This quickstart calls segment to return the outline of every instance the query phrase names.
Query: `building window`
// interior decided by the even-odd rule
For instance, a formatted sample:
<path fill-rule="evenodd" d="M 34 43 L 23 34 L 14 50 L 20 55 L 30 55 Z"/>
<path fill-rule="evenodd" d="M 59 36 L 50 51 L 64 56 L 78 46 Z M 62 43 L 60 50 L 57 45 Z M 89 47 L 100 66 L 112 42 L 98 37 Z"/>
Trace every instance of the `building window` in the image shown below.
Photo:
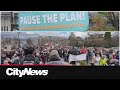
<path fill-rule="evenodd" d="M 4 30 L 5 31 L 6 31 L 5 28 L 6 29 L 4 25 Z"/>
<path fill-rule="evenodd" d="M 1 31 L 3 31 L 3 26 L 1 26 Z"/>
<path fill-rule="evenodd" d="M 8 25 L 6 28 L 8 32 Z"/>

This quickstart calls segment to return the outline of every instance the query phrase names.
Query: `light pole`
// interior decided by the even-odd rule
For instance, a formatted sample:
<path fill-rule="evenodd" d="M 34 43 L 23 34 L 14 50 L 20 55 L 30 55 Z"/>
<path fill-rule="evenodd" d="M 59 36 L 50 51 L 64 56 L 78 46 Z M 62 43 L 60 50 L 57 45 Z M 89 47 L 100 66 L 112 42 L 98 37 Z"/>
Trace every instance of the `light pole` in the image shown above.
<path fill-rule="evenodd" d="M 20 48 L 20 37 L 19 39 L 20 32 L 18 32 L 18 38 L 19 42 L 18 40 L 18 45 Z"/>
<path fill-rule="evenodd" d="M 38 45 L 41 46 L 43 44 L 41 42 L 42 36 L 38 36 Z"/>
<path fill-rule="evenodd" d="M 38 47 L 39 45 L 39 35 L 38 37 Z"/>
<path fill-rule="evenodd" d="M 13 31 L 13 12 L 11 12 L 11 31 Z"/>
<path fill-rule="evenodd" d="M 49 36 L 50 40 L 50 45 L 51 43 L 51 36 Z"/>

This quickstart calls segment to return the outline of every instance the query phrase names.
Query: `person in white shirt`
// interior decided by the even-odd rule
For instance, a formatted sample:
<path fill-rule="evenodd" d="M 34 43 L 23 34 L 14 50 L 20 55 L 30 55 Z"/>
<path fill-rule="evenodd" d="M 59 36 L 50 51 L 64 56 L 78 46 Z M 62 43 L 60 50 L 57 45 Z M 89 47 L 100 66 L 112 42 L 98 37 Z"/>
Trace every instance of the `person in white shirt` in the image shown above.
<path fill-rule="evenodd" d="M 101 59 L 100 55 L 98 53 L 95 58 L 95 65 L 97 65 L 98 66 Z"/>

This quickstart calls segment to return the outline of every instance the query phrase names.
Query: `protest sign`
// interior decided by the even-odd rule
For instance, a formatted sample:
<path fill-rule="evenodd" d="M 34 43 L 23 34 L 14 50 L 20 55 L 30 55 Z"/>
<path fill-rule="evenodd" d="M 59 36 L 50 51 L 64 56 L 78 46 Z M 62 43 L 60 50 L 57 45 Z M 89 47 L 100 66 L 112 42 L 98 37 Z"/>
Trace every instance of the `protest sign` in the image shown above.
<path fill-rule="evenodd" d="M 86 56 L 87 54 L 74 55 L 70 54 L 69 57 L 69 62 L 74 61 L 79 61 L 86 60 Z"/>
<path fill-rule="evenodd" d="M 19 26 L 19 30 L 22 31 L 55 31 L 53 30 L 58 31 L 68 31 L 66 30 L 73 31 L 87 31 L 89 27 L 89 19 L 88 12 L 74 11 L 66 11 L 58 12 L 48 11 L 46 12 L 20 12 L 19 15 L 19 21 L 18 19 Z"/>

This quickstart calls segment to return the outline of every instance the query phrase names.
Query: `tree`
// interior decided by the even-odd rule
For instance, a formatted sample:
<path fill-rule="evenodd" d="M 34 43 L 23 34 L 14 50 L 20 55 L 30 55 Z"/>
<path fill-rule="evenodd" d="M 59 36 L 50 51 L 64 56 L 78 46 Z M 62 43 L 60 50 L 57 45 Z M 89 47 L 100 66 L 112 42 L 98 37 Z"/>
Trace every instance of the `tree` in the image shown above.
<path fill-rule="evenodd" d="M 15 45 L 19 45 L 19 42 L 18 38 L 14 38 L 13 41 L 14 46 Z"/>
<path fill-rule="evenodd" d="M 88 38 L 88 45 L 89 47 L 93 47 L 94 45 L 94 41 L 93 43 L 94 39 L 94 36 L 92 35 L 91 34 Z"/>
<path fill-rule="evenodd" d="M 28 38 L 26 42 L 28 46 L 32 46 L 33 44 L 33 42 L 31 38 Z"/>
<path fill-rule="evenodd" d="M 69 41 L 68 45 L 73 46 L 75 46 L 76 42 L 74 33 L 72 31 L 68 39 Z"/>
<path fill-rule="evenodd" d="M 72 31 L 68 39 L 69 41 L 68 45 L 73 46 L 79 47 L 84 45 L 83 39 L 80 37 L 75 37 L 75 35 Z"/>
<path fill-rule="evenodd" d="M 85 38 L 85 42 L 86 42 L 88 47 L 103 47 L 103 38 L 104 40 L 103 34 L 97 33 L 96 33 L 89 35 L 89 36 L 86 40 Z"/>
<path fill-rule="evenodd" d="M 2 46 L 6 45 L 10 45 L 12 41 L 11 38 L 5 38 L 1 40 L 1 45 L 4 45 Z"/>
<path fill-rule="evenodd" d="M 82 38 L 80 37 L 76 37 L 75 41 L 76 39 L 76 47 L 84 46 L 84 43 Z"/>
<path fill-rule="evenodd" d="M 2 39 L 1 41 L 1 45 L 4 46 L 6 46 L 7 43 L 5 39 Z"/>
<path fill-rule="evenodd" d="M 111 48 L 112 39 L 111 38 L 111 32 L 105 32 L 104 39 L 104 46 L 107 48 Z"/>
<path fill-rule="evenodd" d="M 109 23 L 111 23 L 114 28 L 118 31 L 119 29 L 119 12 L 98 12 L 103 15 L 107 18 L 107 19 Z"/>
<path fill-rule="evenodd" d="M 42 44 L 42 36 L 38 36 L 38 45 L 41 46 Z"/>
<path fill-rule="evenodd" d="M 75 39 L 75 35 L 72 31 L 69 37 L 69 40 L 74 39 Z"/>
<path fill-rule="evenodd" d="M 119 33 L 117 32 L 115 32 L 112 38 L 112 42 L 111 46 L 114 47 L 119 47 Z"/>
<path fill-rule="evenodd" d="M 84 45 L 87 46 L 88 46 L 88 39 L 89 38 L 85 37 Z"/>
<path fill-rule="evenodd" d="M 90 23 L 92 23 L 92 27 L 89 29 L 92 31 L 114 31 L 119 30 L 119 13 L 115 12 L 97 12 L 91 16 L 90 19 Z"/>

